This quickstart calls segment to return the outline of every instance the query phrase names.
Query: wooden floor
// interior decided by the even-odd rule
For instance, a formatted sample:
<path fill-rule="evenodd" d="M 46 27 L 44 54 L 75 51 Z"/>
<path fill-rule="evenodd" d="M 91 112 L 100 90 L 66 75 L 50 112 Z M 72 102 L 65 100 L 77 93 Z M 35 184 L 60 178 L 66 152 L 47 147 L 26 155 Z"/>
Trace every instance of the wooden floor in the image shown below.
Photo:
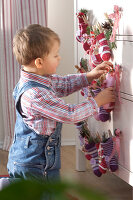
<path fill-rule="evenodd" d="M 80 182 L 88 186 L 88 187 L 92 187 L 96 189 L 97 190 L 102 192 L 108 196 L 109 200 L 132 200 L 132 187 L 122 180 L 113 174 L 109 172 L 103 175 L 99 178 L 94 175 L 88 160 L 87 164 L 87 168 L 86 172 L 77 172 L 75 169 L 75 146 L 64 146 L 62 147 L 61 148 L 61 155 L 62 165 L 61 172 L 61 176 L 67 178 L 67 179 L 71 179 L 77 182 Z M 8 155 L 8 152 L 2 151 L 0 151 L 0 175 L 6 175 L 7 173 L 6 167 Z"/>

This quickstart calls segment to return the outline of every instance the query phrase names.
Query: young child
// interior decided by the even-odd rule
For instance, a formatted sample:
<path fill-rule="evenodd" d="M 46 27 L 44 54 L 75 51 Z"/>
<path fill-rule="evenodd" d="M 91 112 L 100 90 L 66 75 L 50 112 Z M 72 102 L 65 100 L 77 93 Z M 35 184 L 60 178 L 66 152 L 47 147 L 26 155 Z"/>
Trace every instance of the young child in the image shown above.
<path fill-rule="evenodd" d="M 11 147 L 9 153 L 8 165 L 7 166 L 10 178 L 23 178 L 25 179 L 30 177 L 40 179 L 46 179 L 50 180 L 59 177 L 60 161 L 60 154 L 61 132 L 62 123 L 73 123 L 75 124 L 86 119 L 90 116 L 97 112 L 98 108 L 99 107 L 110 102 L 115 102 L 114 88 L 108 88 L 98 94 L 95 98 L 91 98 L 79 104 L 66 104 L 61 98 L 79 90 L 84 87 L 88 87 L 92 80 L 101 76 L 108 68 L 112 67 L 112 63 L 108 62 L 104 62 L 91 71 L 86 73 L 63 76 L 56 75 L 56 70 L 60 61 L 59 50 L 60 44 L 60 40 L 57 34 L 50 29 L 37 24 L 33 24 L 24 29 L 19 30 L 16 34 L 13 41 L 13 51 L 18 62 L 22 66 L 20 79 L 14 90 L 13 95 L 14 95 L 16 110 L 16 119 L 14 139 Z"/>

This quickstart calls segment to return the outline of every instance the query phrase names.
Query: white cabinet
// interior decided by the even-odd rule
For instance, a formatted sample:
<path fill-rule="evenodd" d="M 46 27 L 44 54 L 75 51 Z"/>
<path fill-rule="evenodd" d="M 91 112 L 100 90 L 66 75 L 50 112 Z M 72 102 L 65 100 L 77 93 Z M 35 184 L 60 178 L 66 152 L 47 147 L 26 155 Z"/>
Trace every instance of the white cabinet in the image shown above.
<path fill-rule="evenodd" d="M 133 186 L 133 96 L 122 93 L 121 94 L 121 104 L 116 104 L 116 108 L 113 114 L 114 115 L 113 122 L 113 127 L 115 128 L 119 127 L 123 134 L 121 135 L 120 144 L 120 154 L 119 165 L 119 169 L 116 173 L 117 175 L 128 183 Z"/>
<path fill-rule="evenodd" d="M 107 131 L 110 127 L 113 131 L 115 128 L 119 128 L 122 132 L 120 143 L 120 151 L 119 170 L 114 173 L 124 180 L 132 186 L 133 186 L 133 24 L 132 20 L 133 18 L 132 5 L 132 1 L 130 0 L 128 2 L 125 0 L 113 1 L 108 1 L 108 2 L 104 0 L 101 5 L 101 1 L 94 0 L 90 2 L 83 0 L 77 0 L 76 3 L 77 7 L 76 8 L 76 13 L 82 8 L 84 8 L 92 11 L 95 19 L 98 19 L 99 22 L 102 22 L 104 18 L 104 12 L 107 12 L 109 14 L 112 12 L 114 5 L 118 5 L 118 6 L 123 8 L 123 13 L 121 18 L 120 25 L 117 37 L 117 48 L 114 54 L 114 61 L 118 64 L 122 65 L 123 70 L 122 75 L 120 92 L 121 98 L 122 103 L 120 104 L 117 100 L 115 109 L 113 113 L 112 122 L 102 123 L 97 122 L 94 118 L 90 118 L 88 122 L 89 126 L 92 131 L 99 130 Z M 77 164 L 76 168 L 79 170 L 85 170 L 85 159 L 82 157 L 84 156 L 80 151 L 80 147 L 78 141 L 76 146 L 77 152 Z M 84 52 L 80 43 L 78 43 L 76 53 L 77 51 L 77 62 L 79 62 L 74 64 L 79 64 L 80 58 L 84 56 L 85 52 Z M 79 95 L 79 101 L 81 101 L 80 93 Z"/>
<path fill-rule="evenodd" d="M 121 88 L 121 92 L 123 92 L 127 94 L 133 95 L 133 36 L 118 36 L 117 47 L 115 54 L 114 52 L 115 62 L 117 63 L 121 65 L 122 65 L 123 72 L 122 73 Z M 126 40 L 127 41 L 122 41 L 122 40 Z"/>

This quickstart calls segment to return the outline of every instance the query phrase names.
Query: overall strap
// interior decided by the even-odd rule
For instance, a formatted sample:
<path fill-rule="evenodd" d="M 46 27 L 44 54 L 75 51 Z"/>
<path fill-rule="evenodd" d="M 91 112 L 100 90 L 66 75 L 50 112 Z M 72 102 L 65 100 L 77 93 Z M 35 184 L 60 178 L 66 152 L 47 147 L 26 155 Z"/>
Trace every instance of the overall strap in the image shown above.
<path fill-rule="evenodd" d="M 49 90 L 53 90 L 52 89 L 42 84 L 32 81 L 29 81 L 24 84 L 23 85 L 21 88 L 20 83 L 17 84 L 14 90 L 13 95 L 15 99 L 15 103 L 17 104 L 17 101 L 18 103 L 20 97 L 25 91 L 34 87 L 41 87 L 45 88 Z"/>
<path fill-rule="evenodd" d="M 25 117 L 25 116 L 21 114 L 21 110 L 22 112 L 20 102 L 20 98 L 23 93 L 29 89 L 30 89 L 34 87 L 41 87 L 45 88 L 49 90 L 53 90 L 52 89 L 42 84 L 32 81 L 29 81 L 25 83 L 21 86 L 19 82 L 18 83 L 15 88 L 13 94 L 15 101 L 16 110 L 17 110 L 19 114 L 23 117 Z"/>

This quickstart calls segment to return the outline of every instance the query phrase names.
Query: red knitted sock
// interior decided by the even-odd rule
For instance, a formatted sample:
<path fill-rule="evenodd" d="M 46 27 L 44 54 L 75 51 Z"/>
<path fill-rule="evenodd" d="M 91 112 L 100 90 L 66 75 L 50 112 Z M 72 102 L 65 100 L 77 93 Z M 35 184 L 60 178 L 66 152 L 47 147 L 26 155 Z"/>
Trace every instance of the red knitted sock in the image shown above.
<path fill-rule="evenodd" d="M 96 38 L 99 42 L 100 46 L 99 51 L 101 57 L 103 61 L 108 61 L 110 59 L 111 55 L 111 51 L 109 47 L 108 43 L 103 32 L 99 34 Z"/>
<path fill-rule="evenodd" d="M 83 43 L 83 48 L 88 54 L 89 52 L 89 50 L 91 45 L 87 43 L 89 42 L 85 41 L 87 42 Z"/>
<path fill-rule="evenodd" d="M 87 32 L 87 28 L 88 24 L 82 23 L 80 25 L 79 23 L 79 28 L 80 30 L 82 35 L 86 33 Z"/>
<path fill-rule="evenodd" d="M 101 58 L 100 54 L 96 54 L 98 55 L 92 55 L 91 59 L 92 57 L 92 66 L 94 69 L 97 65 L 102 63 L 103 61 Z"/>
<path fill-rule="evenodd" d="M 101 173 L 105 174 L 107 170 L 107 167 L 104 154 L 103 153 L 103 148 L 102 148 L 100 143 L 99 142 L 96 146 L 98 150 L 99 162 L 99 169 Z"/>

